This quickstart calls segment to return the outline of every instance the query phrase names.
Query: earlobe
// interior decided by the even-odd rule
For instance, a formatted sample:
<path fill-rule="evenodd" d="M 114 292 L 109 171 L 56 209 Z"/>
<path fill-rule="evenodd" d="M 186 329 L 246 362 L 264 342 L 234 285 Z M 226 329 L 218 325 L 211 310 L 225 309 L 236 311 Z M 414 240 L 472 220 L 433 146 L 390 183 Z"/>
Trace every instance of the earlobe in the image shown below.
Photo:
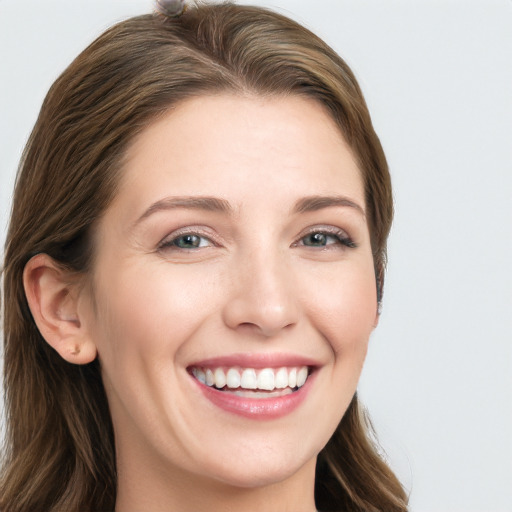
<path fill-rule="evenodd" d="M 380 302 L 378 302 L 375 316 L 373 326 L 374 330 L 378 325 L 382 309 L 382 303 Z"/>
<path fill-rule="evenodd" d="M 86 364 L 94 360 L 97 354 L 96 347 L 87 330 L 87 324 L 81 316 L 81 312 L 79 307 L 80 287 L 72 282 L 67 272 L 57 265 L 53 259 L 45 254 L 38 254 L 29 260 L 24 269 L 23 279 L 25 292 L 30 309 L 35 322 L 41 334 L 48 344 L 54 348 L 66 361 L 76 364 Z"/>

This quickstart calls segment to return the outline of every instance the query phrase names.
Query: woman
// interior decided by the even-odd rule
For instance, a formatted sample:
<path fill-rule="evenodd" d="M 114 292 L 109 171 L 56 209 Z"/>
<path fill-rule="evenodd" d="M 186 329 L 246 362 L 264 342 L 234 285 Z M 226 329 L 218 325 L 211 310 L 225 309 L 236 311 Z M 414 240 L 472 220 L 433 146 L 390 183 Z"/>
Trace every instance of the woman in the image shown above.
<path fill-rule="evenodd" d="M 51 87 L 25 151 L 17 182 L 6 248 L 4 284 L 5 336 L 5 378 L 8 415 L 7 451 L 0 491 L 2 511 L 258 510 L 406 511 L 406 496 L 399 482 L 377 453 L 357 401 L 356 388 L 371 332 L 378 323 L 388 233 L 392 217 L 391 187 L 385 158 L 355 78 L 344 62 L 316 36 L 290 20 L 262 9 L 220 4 L 132 18 L 110 29 L 87 48 Z"/>

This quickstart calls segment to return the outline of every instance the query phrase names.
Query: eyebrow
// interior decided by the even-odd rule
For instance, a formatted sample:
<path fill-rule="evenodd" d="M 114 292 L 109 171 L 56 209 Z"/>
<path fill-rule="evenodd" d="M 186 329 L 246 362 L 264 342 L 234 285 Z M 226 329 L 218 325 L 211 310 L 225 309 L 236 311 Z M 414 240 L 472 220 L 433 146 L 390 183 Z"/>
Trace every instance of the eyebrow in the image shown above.
<path fill-rule="evenodd" d="M 364 218 L 366 215 L 364 209 L 358 204 L 352 200 L 344 196 L 318 196 L 316 195 L 303 198 L 297 201 L 292 210 L 295 213 L 303 213 L 317 211 L 325 208 L 334 207 L 349 207 L 354 209 L 360 213 Z"/>
<path fill-rule="evenodd" d="M 226 213 L 231 213 L 232 209 L 228 201 L 219 198 L 198 196 L 185 196 L 181 197 L 173 197 L 165 198 L 154 203 L 136 220 L 135 225 L 157 212 L 181 208 Z"/>
<path fill-rule="evenodd" d="M 134 225 L 138 224 L 156 212 L 165 211 L 181 208 L 232 214 L 233 209 L 227 200 L 213 197 L 203 196 L 183 196 L 181 197 L 170 197 L 162 199 L 154 203 L 135 221 Z M 360 213 L 365 217 L 365 212 L 362 207 L 347 197 L 341 196 L 321 196 L 315 195 L 302 198 L 296 202 L 292 209 L 292 213 L 304 213 L 316 211 L 326 208 L 333 207 L 349 207 L 354 209 Z"/>

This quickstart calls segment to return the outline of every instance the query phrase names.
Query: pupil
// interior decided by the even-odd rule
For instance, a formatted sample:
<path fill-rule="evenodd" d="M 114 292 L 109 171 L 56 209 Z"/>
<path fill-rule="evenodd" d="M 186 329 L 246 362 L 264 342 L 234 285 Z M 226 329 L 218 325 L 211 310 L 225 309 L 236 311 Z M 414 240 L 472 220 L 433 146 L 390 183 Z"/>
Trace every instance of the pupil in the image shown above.
<path fill-rule="evenodd" d="M 326 235 L 321 233 L 314 233 L 309 236 L 310 242 L 313 245 L 325 245 L 326 243 Z"/>
<path fill-rule="evenodd" d="M 198 247 L 199 245 L 199 237 L 195 235 L 184 235 L 177 240 L 177 245 L 182 248 Z"/>

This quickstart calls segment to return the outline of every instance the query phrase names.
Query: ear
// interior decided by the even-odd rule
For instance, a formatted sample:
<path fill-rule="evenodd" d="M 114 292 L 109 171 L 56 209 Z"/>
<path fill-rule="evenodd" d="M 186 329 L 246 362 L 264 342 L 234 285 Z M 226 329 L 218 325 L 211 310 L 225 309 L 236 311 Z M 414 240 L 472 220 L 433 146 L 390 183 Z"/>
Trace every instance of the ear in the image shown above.
<path fill-rule="evenodd" d="M 62 269 L 52 258 L 45 254 L 38 254 L 29 260 L 24 269 L 23 278 L 25 292 L 32 315 L 41 334 L 48 344 L 56 350 L 62 358 L 71 363 L 78 364 L 86 364 L 94 360 L 97 354 L 97 349 L 89 334 L 80 314 L 82 288 L 70 277 L 69 273 Z"/>
<path fill-rule="evenodd" d="M 373 326 L 374 330 L 378 325 L 379 321 L 382 310 L 382 302 L 384 275 L 384 266 L 382 262 L 375 266 L 375 272 L 377 297 L 376 313 Z"/>
<path fill-rule="evenodd" d="M 377 305 L 376 312 L 373 325 L 373 329 L 377 328 L 377 327 L 379 323 L 381 312 L 381 305 L 380 301 Z"/>

